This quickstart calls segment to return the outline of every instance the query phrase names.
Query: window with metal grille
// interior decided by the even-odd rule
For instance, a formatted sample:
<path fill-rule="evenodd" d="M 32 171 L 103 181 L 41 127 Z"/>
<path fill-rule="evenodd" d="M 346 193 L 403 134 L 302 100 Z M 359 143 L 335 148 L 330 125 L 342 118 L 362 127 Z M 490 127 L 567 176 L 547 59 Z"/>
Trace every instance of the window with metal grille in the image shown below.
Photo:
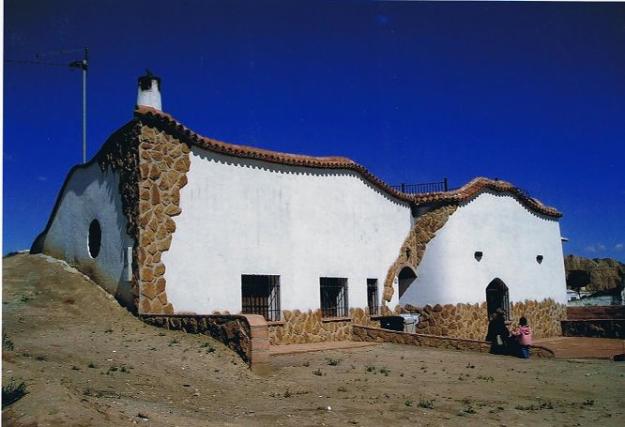
<path fill-rule="evenodd" d="M 279 276 L 275 275 L 242 275 L 242 313 L 247 314 L 258 314 L 263 316 L 268 321 L 276 321 L 280 320 L 280 293 Z"/>
<path fill-rule="evenodd" d="M 378 280 L 376 279 L 367 279 L 367 296 L 369 315 L 377 315 L 378 313 Z"/>
<path fill-rule="evenodd" d="M 348 306 L 347 283 L 347 278 L 338 278 L 320 277 L 321 308 L 323 317 L 344 317 L 348 316 Z"/>

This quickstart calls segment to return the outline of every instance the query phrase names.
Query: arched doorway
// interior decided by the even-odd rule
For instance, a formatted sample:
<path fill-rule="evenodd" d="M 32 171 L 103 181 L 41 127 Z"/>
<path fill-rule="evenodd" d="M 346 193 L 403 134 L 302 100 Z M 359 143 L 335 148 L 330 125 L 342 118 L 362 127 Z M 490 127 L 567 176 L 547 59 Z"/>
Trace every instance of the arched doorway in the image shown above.
<path fill-rule="evenodd" d="M 502 309 L 505 313 L 506 319 L 509 319 L 509 297 L 508 288 L 502 280 L 498 278 L 496 278 L 490 282 L 486 289 L 486 297 L 488 316 L 489 317 L 498 309 Z"/>
<path fill-rule="evenodd" d="M 406 291 L 411 285 L 415 280 L 417 276 L 412 268 L 406 265 L 400 272 L 398 276 L 398 280 L 399 298 L 401 299 Z"/>

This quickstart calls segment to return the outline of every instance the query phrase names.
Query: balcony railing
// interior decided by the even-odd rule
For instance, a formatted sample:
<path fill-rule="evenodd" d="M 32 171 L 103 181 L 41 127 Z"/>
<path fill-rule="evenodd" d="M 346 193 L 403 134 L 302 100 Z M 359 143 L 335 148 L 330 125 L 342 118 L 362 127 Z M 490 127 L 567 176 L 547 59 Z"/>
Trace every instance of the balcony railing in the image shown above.
<path fill-rule="evenodd" d="M 448 179 L 444 177 L 443 181 L 432 182 L 426 183 L 410 184 L 402 183 L 398 185 L 393 185 L 390 187 L 403 193 L 414 194 L 426 193 L 435 192 L 444 192 L 449 191 L 448 183 Z"/>

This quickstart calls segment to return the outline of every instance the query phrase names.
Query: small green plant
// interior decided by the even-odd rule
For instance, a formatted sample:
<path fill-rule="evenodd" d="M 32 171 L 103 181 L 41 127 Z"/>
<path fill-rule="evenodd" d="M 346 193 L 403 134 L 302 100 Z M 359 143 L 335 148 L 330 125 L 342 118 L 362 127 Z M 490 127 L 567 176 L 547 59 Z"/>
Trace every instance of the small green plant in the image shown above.
<path fill-rule="evenodd" d="M 318 370 L 313 371 L 313 374 L 317 376 L 322 376 L 323 374 L 321 370 L 320 369 L 316 369 Z"/>
<path fill-rule="evenodd" d="M 468 414 L 475 414 L 477 413 L 473 407 L 469 405 L 468 407 L 462 411 Z"/>
<path fill-rule="evenodd" d="M 365 370 L 367 371 L 365 372 L 371 372 L 375 373 L 376 371 L 376 367 L 374 366 L 368 365 L 370 366 L 366 366 Z"/>
<path fill-rule="evenodd" d="M 343 386 L 339 386 L 341 387 L 338 387 L 337 391 L 340 392 L 347 392 L 347 389 Z"/>
<path fill-rule="evenodd" d="M 412 400 L 405 400 L 404 405 L 408 407 L 411 407 L 413 403 Z"/>
<path fill-rule="evenodd" d="M 288 388 L 287 388 L 283 395 L 285 397 L 283 398 L 288 398 L 292 396 L 292 394 L 289 390 Z"/>
<path fill-rule="evenodd" d="M 5 332 L 3 332 L 2 345 L 3 350 L 9 351 L 13 351 L 14 349 L 14 345 L 13 343 Z"/>
<path fill-rule="evenodd" d="M 429 409 L 433 409 L 434 405 L 432 400 L 422 399 L 421 398 L 418 404 L 418 407 L 423 408 Z"/>
<path fill-rule="evenodd" d="M 379 369 L 379 372 L 384 375 L 387 376 L 390 374 L 390 370 L 385 367 L 383 367 Z"/>
<path fill-rule="evenodd" d="M 326 358 L 327 364 L 330 366 L 337 366 L 340 364 L 341 360 L 341 359 Z"/>
<path fill-rule="evenodd" d="M 584 407 L 585 406 L 593 406 L 595 402 L 595 400 L 589 399 L 588 399 L 583 402 Z"/>
<path fill-rule="evenodd" d="M 18 382 L 12 378 L 11 379 L 8 384 L 2 385 L 2 407 L 3 409 L 8 406 L 17 401 L 27 394 L 26 386 L 24 381 Z"/>
<path fill-rule="evenodd" d="M 48 358 L 44 355 L 37 355 L 35 358 L 35 360 L 40 361 L 46 361 L 47 359 Z"/>
<path fill-rule="evenodd" d="M 308 367 L 310 366 L 310 362 L 309 361 L 305 361 L 303 364 L 304 367 Z"/>
<path fill-rule="evenodd" d="M 88 368 L 91 368 L 94 369 L 98 367 L 92 362 L 91 361 L 88 365 Z"/>
<path fill-rule="evenodd" d="M 486 376 L 480 375 L 477 378 L 477 379 L 489 382 L 494 382 L 494 377 L 490 376 Z"/>

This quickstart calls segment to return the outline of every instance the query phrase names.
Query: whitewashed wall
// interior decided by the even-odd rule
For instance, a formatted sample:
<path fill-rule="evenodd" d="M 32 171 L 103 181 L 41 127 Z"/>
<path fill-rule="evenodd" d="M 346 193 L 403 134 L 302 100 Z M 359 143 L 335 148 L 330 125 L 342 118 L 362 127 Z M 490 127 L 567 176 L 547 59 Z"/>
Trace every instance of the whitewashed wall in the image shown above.
<path fill-rule="evenodd" d="M 76 169 L 70 178 L 61 197 L 61 201 L 46 235 L 43 248 L 44 253 L 63 259 L 91 277 L 123 303 L 128 304 L 132 302 L 129 283 L 125 280 L 126 274 L 126 247 L 133 245 L 133 239 L 126 234 L 127 220 L 123 214 L 120 195 L 118 190 L 119 178 L 118 174 L 110 171 L 102 173 L 97 162 L 84 168 Z M 102 231 L 101 250 L 95 259 L 90 256 L 88 246 L 89 225 L 94 218 L 99 221 Z"/>
<path fill-rule="evenodd" d="M 223 156 L 193 147 L 187 185 L 181 190 L 180 203 L 182 214 L 175 218 L 176 228 L 170 249 L 161 256 L 166 268 L 167 295 L 176 312 L 210 313 L 215 310 L 237 313 L 241 311 L 241 274 L 264 274 L 280 276 L 282 310 L 305 310 L 320 308 L 319 277 L 347 277 L 350 307 L 367 307 L 367 278 L 377 278 L 380 299 L 386 275 L 411 227 L 411 214 L 408 204 L 392 199 L 369 185 L 358 174 L 348 171 L 329 171 L 284 166 Z M 396 291 L 391 307 L 398 303 Z"/>
<path fill-rule="evenodd" d="M 513 301 L 553 299 L 557 302 L 566 304 L 566 294 L 565 275 L 559 221 L 535 214 L 527 209 L 511 196 L 494 194 L 486 192 L 459 207 L 446 224 L 428 244 L 423 258 L 417 270 L 417 278 L 402 297 L 400 303 L 417 305 L 434 304 L 476 303 L 485 301 L 485 289 L 494 278 L 501 278 L 509 288 L 509 299 Z M 474 257 L 475 251 L 483 251 L 483 258 L 478 262 Z M 544 255 L 541 265 L 536 260 L 536 255 Z"/>

